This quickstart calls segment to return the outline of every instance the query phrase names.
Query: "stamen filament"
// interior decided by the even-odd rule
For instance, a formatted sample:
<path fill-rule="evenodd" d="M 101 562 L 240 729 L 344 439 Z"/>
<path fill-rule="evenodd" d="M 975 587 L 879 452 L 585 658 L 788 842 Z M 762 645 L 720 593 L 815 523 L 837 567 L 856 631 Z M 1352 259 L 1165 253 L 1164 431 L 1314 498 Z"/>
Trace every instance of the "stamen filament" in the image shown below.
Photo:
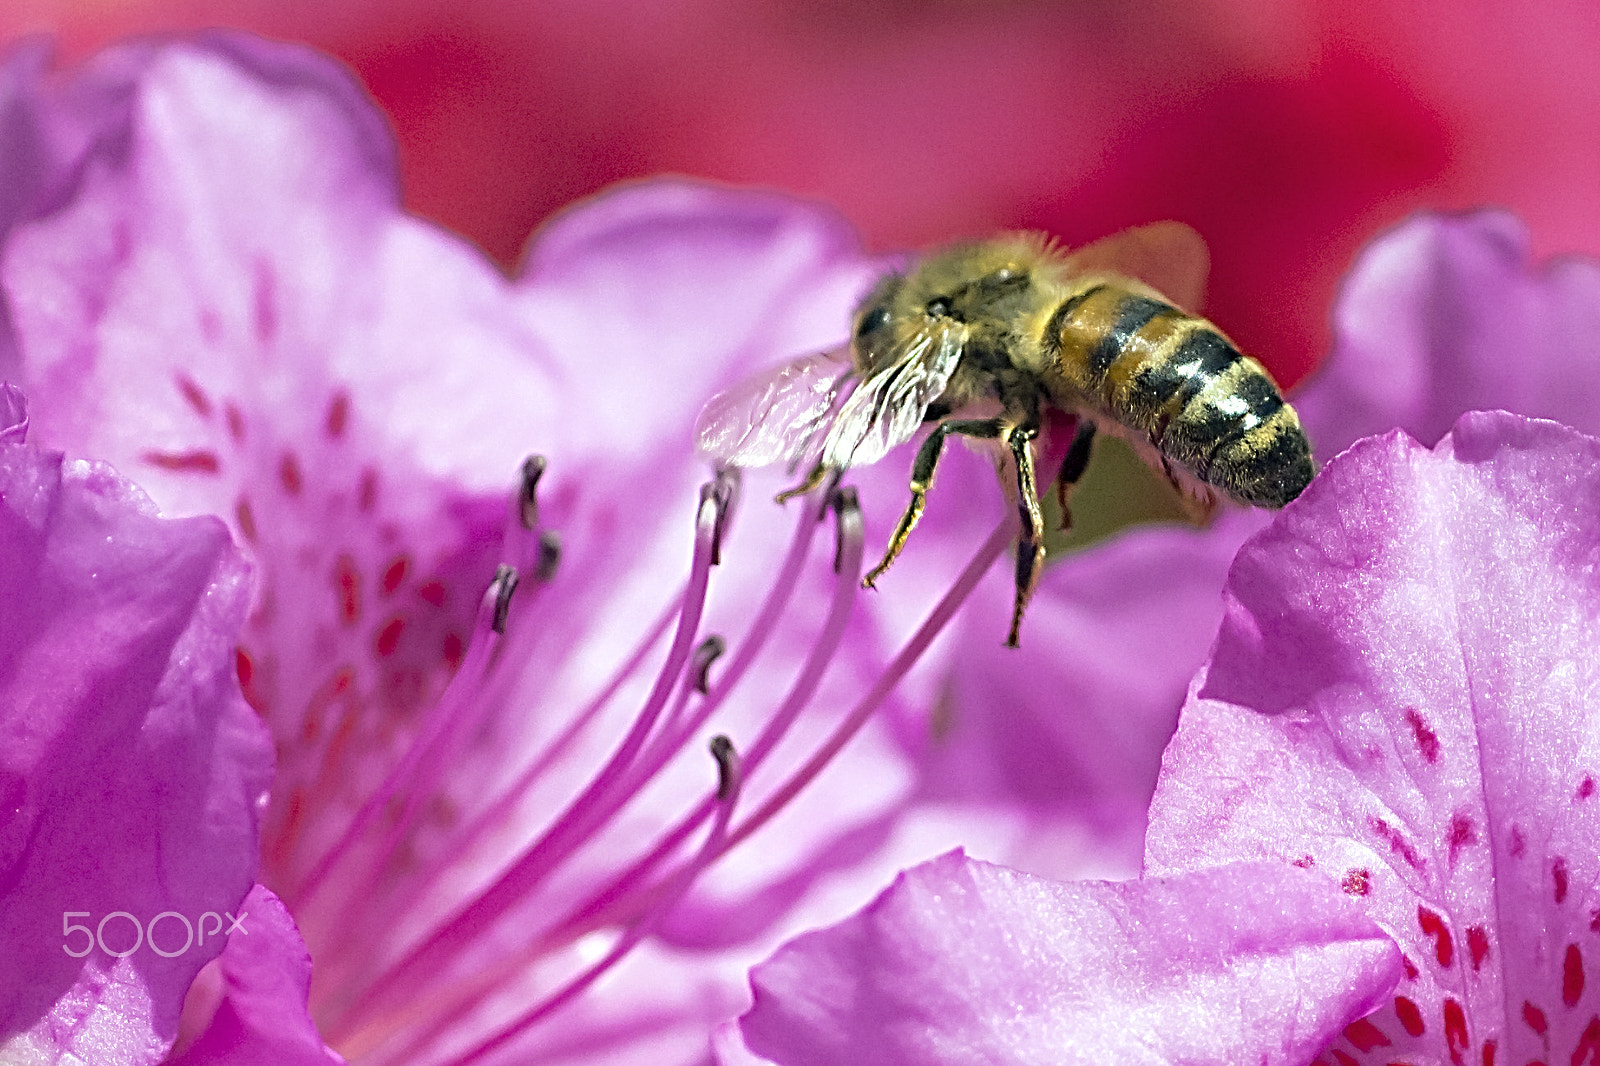
<path fill-rule="evenodd" d="M 583 842 L 605 814 L 602 804 L 646 741 L 692 653 L 708 588 L 712 548 L 731 492 L 720 480 L 702 487 L 690 577 L 673 642 L 662 670 L 627 736 L 595 777 L 497 879 L 474 899 L 441 920 L 427 936 L 383 972 L 373 976 L 345 1014 L 326 1028 L 336 1041 L 394 1002 L 411 999 L 411 984 L 427 981 L 466 947 L 474 943 L 498 920 L 546 877 L 551 869 Z"/>
<path fill-rule="evenodd" d="M 820 633 L 782 703 L 750 745 L 743 763 L 747 778 L 782 739 L 813 696 L 841 644 L 859 589 L 864 539 L 860 513 L 852 489 L 840 494 L 838 506 L 839 526 L 835 556 L 838 566 L 829 609 Z M 619 919 L 618 915 L 630 906 L 628 893 L 681 844 L 714 809 L 714 800 L 707 798 L 669 829 L 648 852 L 596 893 L 587 898 L 547 931 L 540 946 L 543 951 Z M 801 517 L 802 529 L 815 525 L 809 512 Z"/>
<path fill-rule="evenodd" d="M 712 739 L 710 746 L 718 767 L 718 781 L 715 792 L 716 816 L 705 839 L 693 859 L 676 872 L 670 884 L 660 893 L 651 909 L 640 914 L 621 934 L 606 955 L 510 1023 L 470 1050 L 449 1060 L 449 1066 L 464 1066 L 489 1055 L 581 994 L 639 944 L 688 889 L 714 856 L 721 853 L 733 809 L 738 799 L 744 778 L 739 758 L 728 738 L 718 735 Z M 415 1052 L 457 1019 L 445 1015 L 405 1051 Z"/>
<path fill-rule="evenodd" d="M 493 660 L 493 653 L 502 636 L 494 625 L 502 609 L 505 567 L 481 597 L 473 632 L 465 660 L 425 718 L 403 756 L 352 819 L 348 826 L 293 894 L 291 906 L 300 911 L 307 909 L 338 864 L 350 855 L 380 812 L 400 793 L 422 763 L 428 752 L 462 716 L 461 712 L 473 701 Z"/>

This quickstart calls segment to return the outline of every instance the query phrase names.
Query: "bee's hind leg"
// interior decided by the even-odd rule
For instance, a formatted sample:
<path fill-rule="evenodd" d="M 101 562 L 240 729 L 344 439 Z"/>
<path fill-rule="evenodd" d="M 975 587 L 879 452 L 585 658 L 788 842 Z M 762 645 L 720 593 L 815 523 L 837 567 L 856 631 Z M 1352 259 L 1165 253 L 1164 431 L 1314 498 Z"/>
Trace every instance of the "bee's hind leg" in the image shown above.
<path fill-rule="evenodd" d="M 1054 482 L 1057 501 L 1061 514 L 1060 532 L 1065 532 L 1071 528 L 1071 516 L 1069 506 L 1069 499 L 1071 492 L 1086 470 L 1091 454 L 1096 431 L 1095 423 L 1083 418 L 1078 424 L 1075 435 L 1063 458 Z"/>
<path fill-rule="evenodd" d="M 981 439 L 998 439 L 1005 432 L 1008 424 L 998 418 L 981 420 L 959 420 L 939 422 L 918 450 L 913 466 L 910 487 L 912 498 L 892 535 L 883 560 L 863 578 L 862 587 L 873 587 L 876 581 L 894 562 L 923 513 L 926 495 L 941 455 L 945 439 L 950 433 Z"/>
<path fill-rule="evenodd" d="M 1017 548 L 1014 611 L 1006 646 L 1018 647 L 1020 626 L 1028 603 L 1038 582 L 1045 557 L 1043 538 L 1044 522 L 1038 499 L 1036 476 L 1031 444 L 1038 431 L 1031 426 L 1015 425 L 1006 432 L 1005 438 L 1013 456 L 1017 479 L 1018 505 L 1021 527 Z"/>

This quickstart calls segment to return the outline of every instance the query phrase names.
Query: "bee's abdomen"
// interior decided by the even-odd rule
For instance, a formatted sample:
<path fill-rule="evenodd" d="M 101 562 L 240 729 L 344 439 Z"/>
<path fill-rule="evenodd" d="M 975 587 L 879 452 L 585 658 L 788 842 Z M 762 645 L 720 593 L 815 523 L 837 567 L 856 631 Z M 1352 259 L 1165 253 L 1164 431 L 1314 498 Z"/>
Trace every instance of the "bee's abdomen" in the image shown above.
<path fill-rule="evenodd" d="M 1057 360 L 1057 368 L 1075 388 L 1128 427 L 1144 432 L 1161 452 L 1196 476 L 1246 503 L 1279 508 L 1298 496 L 1314 474 L 1309 444 L 1292 408 L 1284 400 L 1261 364 L 1243 354 L 1210 323 L 1161 300 L 1110 283 L 1091 286 L 1063 302 L 1049 317 L 1042 340 Z"/>

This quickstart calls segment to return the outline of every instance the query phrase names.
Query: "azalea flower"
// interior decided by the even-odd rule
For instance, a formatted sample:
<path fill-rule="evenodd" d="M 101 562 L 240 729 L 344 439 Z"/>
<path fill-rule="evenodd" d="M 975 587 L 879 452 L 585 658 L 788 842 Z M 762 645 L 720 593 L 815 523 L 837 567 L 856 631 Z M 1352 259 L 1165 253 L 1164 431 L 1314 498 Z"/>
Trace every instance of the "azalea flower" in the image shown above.
<path fill-rule="evenodd" d="M 896 566 L 893 599 L 857 594 L 866 543 L 881 543 L 904 501 L 903 465 L 857 477 L 866 504 L 846 493 L 783 510 L 767 503 L 781 476 L 713 479 L 694 453 L 691 426 L 703 398 L 752 368 L 839 342 L 858 294 L 884 269 L 833 215 L 783 198 L 668 182 L 619 191 L 551 224 L 511 283 L 468 248 L 398 210 L 391 144 L 349 78 L 313 54 L 232 35 L 192 42 L 133 44 L 105 54 L 67 82 L 51 80 L 37 48 L 14 57 L 6 79 L 18 188 L 0 261 L 8 374 L 30 391 L 34 440 L 115 463 L 170 516 L 220 514 L 254 566 L 251 606 L 238 634 L 237 680 L 272 735 L 278 762 L 261 838 L 260 889 L 232 883 L 228 901 L 263 915 L 271 936 L 230 950 L 196 985 L 175 1055 L 198 1064 L 236 1043 L 307 1061 L 384 1061 L 685 1060 L 703 1055 L 709 1027 L 743 1008 L 742 972 L 794 929 L 842 915 L 898 867 L 980 835 L 1004 858 L 1013 842 L 1074 830 L 1076 813 L 984 787 L 933 795 L 917 773 L 952 634 L 930 645 L 1012 536 L 985 460 L 953 456 L 915 553 Z M 1009 670 L 997 650 L 963 669 L 969 687 Z M 149 1061 L 174 1034 L 149 1027 L 129 1062 Z M 971 622 L 998 649 L 1007 610 Z M 993 510 L 960 506 L 966 481 L 995 500 Z M 1098 860 L 1080 849 L 1051 855 L 1052 869 Z M 157 990 L 175 1017 L 180 983 Z"/>

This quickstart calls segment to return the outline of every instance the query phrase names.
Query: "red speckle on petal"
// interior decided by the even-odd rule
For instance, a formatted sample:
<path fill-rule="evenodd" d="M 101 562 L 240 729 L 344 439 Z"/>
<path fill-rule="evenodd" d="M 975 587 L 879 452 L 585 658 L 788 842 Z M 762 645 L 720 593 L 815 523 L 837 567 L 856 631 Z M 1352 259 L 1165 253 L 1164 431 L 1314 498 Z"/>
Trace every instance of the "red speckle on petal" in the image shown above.
<path fill-rule="evenodd" d="M 347 554 L 341 554 L 336 560 L 334 577 L 339 606 L 340 621 L 347 626 L 355 624 L 359 620 L 361 601 L 361 576 L 352 557 Z"/>
<path fill-rule="evenodd" d="M 1305 855 L 1297 859 L 1291 861 L 1291 865 L 1304 869 L 1309 869 L 1313 867 L 1315 862 L 1313 856 L 1309 855 Z"/>
<path fill-rule="evenodd" d="M 1600 1066 L 1600 1017 L 1592 1015 L 1571 1058 L 1572 1066 L 1581 1066 L 1586 1061 L 1592 1066 Z"/>
<path fill-rule="evenodd" d="M 1403 954 L 1402 959 L 1403 968 L 1409 980 L 1416 980 L 1420 975 L 1420 971 L 1416 965 L 1409 957 Z"/>
<path fill-rule="evenodd" d="M 1600 907 L 1591 912 L 1590 930 L 1594 932 L 1600 933 Z"/>
<path fill-rule="evenodd" d="M 209 418 L 213 409 L 213 404 L 209 397 L 200 386 L 184 373 L 176 373 L 175 378 L 178 389 L 185 400 L 198 415 Z"/>
<path fill-rule="evenodd" d="M 230 435 L 236 443 L 243 441 L 245 434 L 245 424 L 242 413 L 232 402 L 225 404 L 224 412 L 226 424 Z"/>
<path fill-rule="evenodd" d="M 409 569 L 409 557 L 402 555 L 393 559 L 384 570 L 381 581 L 382 592 L 386 595 L 391 595 L 400 587 Z"/>
<path fill-rule="evenodd" d="M 1407 997 L 1396 997 L 1394 1003 L 1395 1012 L 1402 1026 L 1411 1037 L 1418 1037 L 1424 1034 L 1425 1030 L 1424 1020 L 1416 1003 Z"/>
<path fill-rule="evenodd" d="M 1446 1040 L 1452 1061 L 1457 1066 L 1464 1064 L 1464 1053 L 1469 1044 L 1467 1026 L 1464 1010 L 1461 1004 L 1455 998 L 1446 998 L 1443 1010 Z"/>
<path fill-rule="evenodd" d="M 372 468 L 366 468 L 361 475 L 358 488 L 358 508 L 363 513 L 370 514 L 374 509 L 376 505 L 378 490 L 377 474 Z"/>
<path fill-rule="evenodd" d="M 292 496 L 298 496 L 303 489 L 303 479 L 299 463 L 293 452 L 285 452 L 279 462 L 279 480 L 286 492 Z"/>
<path fill-rule="evenodd" d="M 1577 1004 L 1583 993 L 1585 982 L 1585 975 L 1581 951 L 1577 944 L 1569 944 L 1566 950 L 1563 966 L 1562 993 L 1563 1003 L 1570 1008 Z"/>
<path fill-rule="evenodd" d="M 1576 798 L 1579 800 L 1587 799 L 1594 795 L 1596 788 L 1594 777 L 1586 775 L 1580 783 L 1576 793 Z"/>
<path fill-rule="evenodd" d="M 419 597 L 429 604 L 435 607 L 442 607 L 446 599 L 446 589 L 443 583 L 437 579 L 432 579 L 422 584 L 417 591 Z"/>
<path fill-rule="evenodd" d="M 1552 862 L 1552 874 L 1555 904 L 1560 904 L 1564 902 L 1568 892 L 1569 883 L 1567 863 L 1564 857 L 1558 856 Z"/>
<path fill-rule="evenodd" d="M 1476 843 L 1477 839 L 1474 823 L 1470 817 L 1462 813 L 1457 813 L 1452 820 L 1449 841 L 1449 861 L 1452 868 L 1455 866 L 1460 849 L 1466 845 Z"/>
<path fill-rule="evenodd" d="M 235 654 L 236 673 L 244 698 L 259 714 L 263 710 L 259 696 L 253 688 L 255 673 L 255 663 L 248 651 L 241 647 L 236 647 Z"/>
<path fill-rule="evenodd" d="M 1497 1048 L 1497 1041 L 1492 1040 L 1486 1040 L 1482 1046 L 1482 1066 L 1495 1066 L 1495 1059 Z"/>
<path fill-rule="evenodd" d="M 1408 707 L 1404 712 L 1405 719 L 1410 726 L 1419 751 L 1426 761 L 1431 764 L 1436 763 L 1440 753 L 1440 743 L 1436 733 L 1428 725 L 1416 709 Z"/>
<path fill-rule="evenodd" d="M 254 543 L 257 539 L 257 529 L 252 509 L 248 500 L 241 497 L 235 506 L 236 522 L 242 535 L 247 542 Z"/>
<path fill-rule="evenodd" d="M 1420 871 L 1423 867 L 1422 860 L 1410 843 L 1403 838 L 1399 832 L 1382 819 L 1373 817 L 1369 823 L 1376 834 L 1387 843 L 1393 852 L 1398 852 L 1409 865 Z"/>
<path fill-rule="evenodd" d="M 1509 845 L 1510 854 L 1514 858 L 1519 858 L 1525 853 L 1525 839 L 1519 826 L 1514 825 L 1511 830 Z"/>
<path fill-rule="evenodd" d="M 1390 1040 L 1370 1019 L 1364 1018 L 1348 1024 L 1343 1031 L 1343 1035 L 1361 1052 L 1367 1052 L 1375 1047 L 1392 1045 Z"/>
<path fill-rule="evenodd" d="M 209 450 L 196 450 L 185 452 L 146 452 L 140 457 L 145 461 L 159 468 L 173 472 L 215 474 L 219 473 L 221 464 L 217 454 Z"/>
<path fill-rule="evenodd" d="M 336 440 L 342 437 L 347 426 L 350 404 L 349 394 L 341 390 L 334 394 L 329 404 L 325 420 L 325 433 L 331 439 Z"/>
<path fill-rule="evenodd" d="M 1435 955 L 1440 967 L 1449 968 L 1453 961 L 1453 938 L 1441 917 L 1425 907 L 1418 905 L 1418 923 L 1424 935 L 1435 937 Z"/>
<path fill-rule="evenodd" d="M 1359 1064 L 1354 1058 L 1343 1052 L 1338 1050 L 1331 1051 L 1338 1066 L 1359 1066 Z"/>
<path fill-rule="evenodd" d="M 1341 883 L 1341 888 L 1345 893 L 1357 896 L 1364 896 L 1368 894 L 1371 888 L 1370 879 L 1370 872 L 1363 868 L 1349 870 Z"/>
<path fill-rule="evenodd" d="M 405 620 L 399 616 L 390 619 L 379 629 L 375 642 L 375 648 L 379 656 L 386 658 L 394 654 L 405 627 Z"/>
<path fill-rule="evenodd" d="M 451 632 L 443 637 L 442 656 L 444 661 L 451 671 L 458 670 L 464 658 L 465 642 L 459 633 Z"/>
<path fill-rule="evenodd" d="M 1468 928 L 1467 933 L 1467 941 L 1473 970 L 1477 971 L 1488 955 L 1490 948 L 1488 933 L 1483 925 L 1475 925 Z"/>
<path fill-rule="evenodd" d="M 1547 1032 L 1548 1025 L 1545 1012 L 1528 1001 L 1524 1001 L 1522 1015 L 1524 1021 L 1533 1032 L 1542 1036 Z"/>

